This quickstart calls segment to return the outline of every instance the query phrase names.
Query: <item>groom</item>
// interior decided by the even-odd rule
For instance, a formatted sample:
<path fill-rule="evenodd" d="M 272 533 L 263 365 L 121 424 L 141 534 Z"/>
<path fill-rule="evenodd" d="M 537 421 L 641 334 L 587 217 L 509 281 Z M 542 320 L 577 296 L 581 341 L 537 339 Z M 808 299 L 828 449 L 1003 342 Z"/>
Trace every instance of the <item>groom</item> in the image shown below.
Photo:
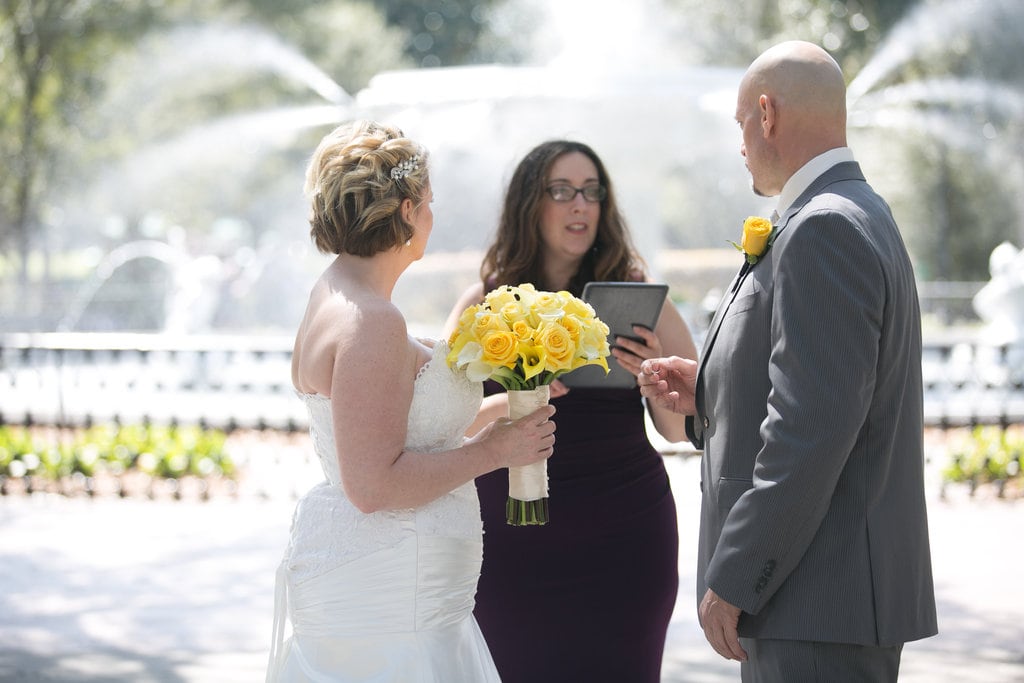
<path fill-rule="evenodd" d="M 744 138 L 741 149 L 757 195 L 778 196 L 778 216 L 766 247 L 754 249 L 713 317 L 698 364 L 678 357 L 645 360 L 638 378 L 644 396 L 685 415 L 691 441 L 704 451 L 698 578 L 699 617 L 708 641 L 721 656 L 740 661 L 743 682 L 793 683 L 897 680 L 902 644 L 937 633 L 924 489 L 920 314 L 911 262 L 888 206 L 866 182 L 846 143 L 845 83 L 839 65 L 822 49 L 805 42 L 783 42 L 753 61 L 739 86 L 736 114 Z"/>

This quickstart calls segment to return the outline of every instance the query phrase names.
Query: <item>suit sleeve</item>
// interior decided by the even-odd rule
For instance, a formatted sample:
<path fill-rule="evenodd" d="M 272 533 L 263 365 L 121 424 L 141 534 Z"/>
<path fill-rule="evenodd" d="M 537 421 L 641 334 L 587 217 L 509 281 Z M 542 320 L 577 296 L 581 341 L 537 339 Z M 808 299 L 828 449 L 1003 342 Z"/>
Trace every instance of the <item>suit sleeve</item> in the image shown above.
<path fill-rule="evenodd" d="M 772 263 L 774 269 L 767 416 L 761 427 L 762 446 L 755 463 L 752 485 L 739 499 L 729 513 L 705 578 L 709 586 L 728 602 L 756 615 L 800 561 L 829 510 L 834 489 L 868 412 L 874 387 L 884 296 L 881 266 L 864 233 L 847 217 L 834 211 L 818 211 L 789 226 L 776 242 Z"/>

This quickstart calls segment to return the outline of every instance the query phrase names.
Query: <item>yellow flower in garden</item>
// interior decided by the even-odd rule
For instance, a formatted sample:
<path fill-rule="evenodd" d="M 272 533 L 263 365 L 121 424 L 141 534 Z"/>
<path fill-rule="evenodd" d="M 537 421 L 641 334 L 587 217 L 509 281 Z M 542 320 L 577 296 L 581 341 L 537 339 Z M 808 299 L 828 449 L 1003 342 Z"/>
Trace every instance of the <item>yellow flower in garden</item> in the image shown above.
<path fill-rule="evenodd" d="M 482 341 L 483 352 L 481 358 L 485 362 L 492 365 L 514 368 L 518 357 L 518 341 L 515 335 L 511 332 L 503 330 L 493 330 L 486 333 Z"/>

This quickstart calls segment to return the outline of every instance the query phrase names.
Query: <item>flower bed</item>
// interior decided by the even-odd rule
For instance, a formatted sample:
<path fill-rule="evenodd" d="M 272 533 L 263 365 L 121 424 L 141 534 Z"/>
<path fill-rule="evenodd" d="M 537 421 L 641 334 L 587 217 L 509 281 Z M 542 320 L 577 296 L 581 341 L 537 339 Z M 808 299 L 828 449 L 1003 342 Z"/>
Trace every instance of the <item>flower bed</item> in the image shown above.
<path fill-rule="evenodd" d="M 972 496 L 979 487 L 994 488 L 997 496 L 1001 498 L 1016 498 L 1024 495 L 1024 432 L 1019 426 L 1006 428 L 995 426 L 977 426 L 967 432 L 955 443 L 950 446 L 950 462 L 943 471 L 943 481 L 949 483 L 967 483 Z"/>
<path fill-rule="evenodd" d="M 12 426 L 0 426 L 0 493 L 48 491 L 68 495 L 113 493 L 118 495 L 185 496 L 207 497 L 212 486 L 232 488 L 237 468 L 225 449 L 226 434 L 222 431 L 191 426 L 127 425 L 102 425 L 78 430 L 41 429 Z"/>

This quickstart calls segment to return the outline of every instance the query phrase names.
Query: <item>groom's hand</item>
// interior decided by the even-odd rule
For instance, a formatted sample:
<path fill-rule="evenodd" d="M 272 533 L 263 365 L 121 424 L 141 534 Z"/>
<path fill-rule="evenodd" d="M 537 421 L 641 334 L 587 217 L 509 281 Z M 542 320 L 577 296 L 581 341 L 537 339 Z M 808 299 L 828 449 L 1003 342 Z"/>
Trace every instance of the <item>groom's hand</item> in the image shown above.
<path fill-rule="evenodd" d="M 662 358 L 655 358 L 644 360 L 636 377 L 643 396 L 676 413 L 687 415 L 696 415 L 695 392 L 698 365 L 696 361 L 676 356 Z"/>
<path fill-rule="evenodd" d="M 723 600 L 709 588 L 699 606 L 699 618 L 707 640 L 720 655 L 727 659 L 741 661 L 746 661 L 747 655 L 740 645 L 737 627 L 741 610 Z"/>

